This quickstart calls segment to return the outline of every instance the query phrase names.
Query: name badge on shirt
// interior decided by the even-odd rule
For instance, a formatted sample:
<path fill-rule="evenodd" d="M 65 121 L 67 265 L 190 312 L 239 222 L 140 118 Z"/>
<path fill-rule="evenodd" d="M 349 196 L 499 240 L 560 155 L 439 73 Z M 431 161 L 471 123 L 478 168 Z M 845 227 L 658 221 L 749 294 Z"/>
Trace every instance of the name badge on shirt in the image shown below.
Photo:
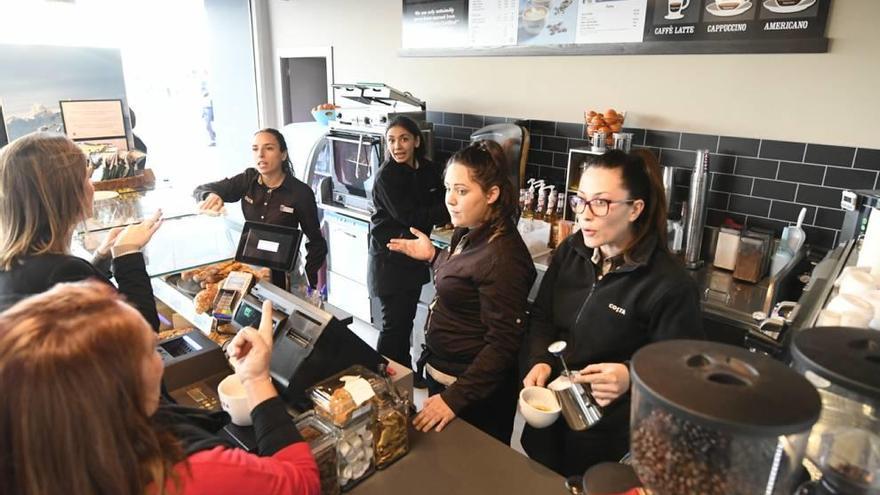
<path fill-rule="evenodd" d="M 280 205 L 280 210 L 285 213 L 292 214 L 294 213 L 294 208 L 288 206 L 282 205 Z"/>
<path fill-rule="evenodd" d="M 243 198 L 245 201 L 251 204 L 253 204 L 254 203 L 253 199 L 246 195 Z"/>

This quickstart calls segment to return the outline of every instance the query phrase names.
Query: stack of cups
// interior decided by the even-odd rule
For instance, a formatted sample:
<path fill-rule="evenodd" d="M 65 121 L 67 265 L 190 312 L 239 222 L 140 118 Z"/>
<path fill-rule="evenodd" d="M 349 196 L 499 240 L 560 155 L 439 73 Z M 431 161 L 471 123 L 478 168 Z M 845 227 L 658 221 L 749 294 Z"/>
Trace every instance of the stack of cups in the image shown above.
<path fill-rule="evenodd" d="M 880 329 L 880 285 L 878 279 L 871 274 L 866 267 L 847 267 L 842 272 L 836 283 L 838 287 L 838 293 L 820 314 L 817 324 L 821 326 L 841 326 Z"/>

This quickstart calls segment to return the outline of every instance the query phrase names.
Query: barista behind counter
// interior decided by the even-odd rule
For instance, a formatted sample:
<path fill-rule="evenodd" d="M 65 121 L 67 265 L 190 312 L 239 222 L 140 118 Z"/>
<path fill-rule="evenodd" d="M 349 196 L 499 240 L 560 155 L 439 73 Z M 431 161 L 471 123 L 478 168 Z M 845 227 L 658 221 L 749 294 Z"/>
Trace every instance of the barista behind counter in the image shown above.
<path fill-rule="evenodd" d="M 630 378 L 627 363 L 638 349 L 652 342 L 670 339 L 704 339 L 697 286 L 683 268 L 666 250 L 664 196 L 655 159 L 615 150 L 598 157 L 581 174 L 577 195 L 571 198 L 580 231 L 564 240 L 554 254 L 532 309 L 527 340 L 531 367 L 523 382 L 523 386 L 544 386 L 559 372 L 558 361 L 546 351 L 551 342 L 562 340 L 569 342 L 564 357 L 575 374 L 574 381 L 589 384 L 599 405 L 604 408 L 602 420 L 585 431 L 573 431 L 561 420 L 543 430 L 525 426 L 521 442 L 529 457 L 565 476 L 580 475 L 593 464 L 618 461 L 629 449 Z"/>
<path fill-rule="evenodd" d="M 240 201 L 245 220 L 298 228 L 307 236 L 305 271 L 310 287 L 318 288 L 318 272 L 325 262 L 327 251 L 327 244 L 320 229 L 315 195 L 309 187 L 294 176 L 286 142 L 282 134 L 276 129 L 266 128 L 255 133 L 252 148 L 255 168 L 248 168 L 244 172 L 233 177 L 199 186 L 194 190 L 194 196 L 202 210 L 220 212 L 225 202 Z M 272 284 L 290 290 L 285 273 L 272 271 Z"/>

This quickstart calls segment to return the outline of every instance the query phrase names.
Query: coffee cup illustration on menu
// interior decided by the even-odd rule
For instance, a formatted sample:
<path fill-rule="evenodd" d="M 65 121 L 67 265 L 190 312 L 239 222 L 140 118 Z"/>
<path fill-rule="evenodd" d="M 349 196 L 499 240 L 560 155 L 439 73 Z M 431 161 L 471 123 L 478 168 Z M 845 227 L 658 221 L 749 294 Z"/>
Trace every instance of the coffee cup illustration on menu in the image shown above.
<path fill-rule="evenodd" d="M 711 15 L 722 17 L 726 17 L 739 15 L 751 9 L 753 5 L 750 0 L 713 0 L 708 3 L 706 9 Z"/>
<path fill-rule="evenodd" d="M 766 9 L 774 13 L 787 14 L 800 12 L 805 10 L 814 5 L 817 0 L 765 0 L 763 4 Z"/>
<path fill-rule="evenodd" d="M 550 10 L 546 6 L 530 3 L 523 12 L 522 16 L 524 29 L 527 33 L 535 35 L 540 33 L 544 27 Z"/>
<path fill-rule="evenodd" d="M 679 20 L 684 18 L 683 11 L 688 8 L 691 0 L 667 0 L 667 15 L 664 16 L 665 19 L 670 20 Z"/>

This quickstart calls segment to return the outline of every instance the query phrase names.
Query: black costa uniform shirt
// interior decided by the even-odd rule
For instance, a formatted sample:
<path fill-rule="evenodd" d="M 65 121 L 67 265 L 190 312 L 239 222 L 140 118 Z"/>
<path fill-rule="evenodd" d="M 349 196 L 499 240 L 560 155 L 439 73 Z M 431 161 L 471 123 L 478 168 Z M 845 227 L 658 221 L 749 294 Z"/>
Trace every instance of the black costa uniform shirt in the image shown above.
<path fill-rule="evenodd" d="M 434 226 L 444 224 L 450 220 L 444 200 L 445 190 L 442 179 L 442 168 L 427 159 L 419 159 L 417 168 L 387 160 L 377 174 L 372 193 L 375 212 L 371 217 L 368 276 L 368 285 L 372 296 L 383 296 L 417 288 L 429 281 L 428 265 L 387 249 L 387 243 L 394 238 L 414 238 L 408 228 L 413 227 L 429 236 Z"/>
<path fill-rule="evenodd" d="M 311 286 L 317 286 L 317 274 L 326 259 L 327 245 L 320 228 L 315 195 L 309 187 L 288 172 L 281 185 L 272 190 L 261 183 L 259 172 L 254 168 L 248 168 L 244 172 L 233 177 L 199 186 L 194 190 L 194 196 L 197 201 L 202 201 L 211 193 L 215 193 L 226 202 L 240 201 L 244 217 L 248 220 L 277 225 L 299 228 L 308 239 L 305 245 L 307 252 L 305 270 Z"/>
<path fill-rule="evenodd" d="M 681 265 L 669 254 L 658 247 L 655 238 L 645 240 L 641 249 L 636 250 L 604 276 L 593 260 L 594 250 L 585 246 L 581 232 L 576 232 L 563 241 L 554 254 L 540 287 L 530 315 L 529 338 L 530 368 L 537 363 L 548 363 L 558 374 L 560 362 L 546 350 L 550 343 L 564 339 L 568 344 L 564 356 L 570 369 L 580 369 L 589 364 L 608 362 L 627 362 L 639 348 L 650 343 L 670 339 L 704 339 L 698 287 Z"/>
<path fill-rule="evenodd" d="M 491 396 L 516 369 L 516 362 L 526 328 L 528 294 L 536 275 L 534 263 L 515 225 L 510 221 L 500 233 L 493 232 L 489 225 L 474 229 L 456 229 L 449 248 L 439 253 L 434 263 L 435 299 L 431 306 L 426 335 L 427 362 L 439 370 L 457 377 L 457 381 L 440 394 L 453 411 L 460 412 L 468 405 Z"/>

